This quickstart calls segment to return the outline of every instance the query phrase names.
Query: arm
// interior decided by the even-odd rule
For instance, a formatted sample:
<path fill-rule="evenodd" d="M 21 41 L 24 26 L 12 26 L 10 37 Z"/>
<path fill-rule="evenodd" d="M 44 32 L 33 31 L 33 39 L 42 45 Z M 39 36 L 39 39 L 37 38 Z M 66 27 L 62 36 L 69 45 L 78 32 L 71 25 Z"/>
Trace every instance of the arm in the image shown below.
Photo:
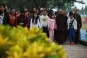
<path fill-rule="evenodd" d="M 65 30 L 67 30 L 68 26 L 67 21 L 67 17 L 65 15 L 65 24 L 64 24 L 65 26 Z"/>
<path fill-rule="evenodd" d="M 68 30 L 69 28 L 69 19 L 67 19 L 67 20 Z"/>
<path fill-rule="evenodd" d="M 40 20 L 39 18 L 37 23 L 40 29 L 41 29 L 41 25 Z"/>
<path fill-rule="evenodd" d="M 32 18 L 30 21 L 30 30 L 32 27 Z"/>
<path fill-rule="evenodd" d="M 74 29 L 77 30 L 77 22 L 74 18 Z"/>

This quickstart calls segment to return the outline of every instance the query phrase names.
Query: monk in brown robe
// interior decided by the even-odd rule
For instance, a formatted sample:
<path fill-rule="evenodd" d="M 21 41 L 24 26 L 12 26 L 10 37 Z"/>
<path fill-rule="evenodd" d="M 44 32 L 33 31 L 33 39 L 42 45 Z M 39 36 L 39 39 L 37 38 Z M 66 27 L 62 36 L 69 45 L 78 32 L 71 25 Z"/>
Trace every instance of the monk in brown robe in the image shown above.
<path fill-rule="evenodd" d="M 63 12 L 60 8 L 58 14 L 56 17 L 56 21 L 58 29 L 57 32 L 57 41 L 59 44 L 63 44 L 65 41 L 66 35 L 65 34 L 67 27 L 67 23 L 66 18 L 63 14 Z"/>
<path fill-rule="evenodd" d="M 80 30 L 82 26 L 81 16 L 78 14 L 78 9 L 75 8 L 74 13 L 74 18 L 76 19 L 77 23 L 77 30 L 75 34 L 75 43 L 76 45 L 79 41 L 80 37 Z"/>

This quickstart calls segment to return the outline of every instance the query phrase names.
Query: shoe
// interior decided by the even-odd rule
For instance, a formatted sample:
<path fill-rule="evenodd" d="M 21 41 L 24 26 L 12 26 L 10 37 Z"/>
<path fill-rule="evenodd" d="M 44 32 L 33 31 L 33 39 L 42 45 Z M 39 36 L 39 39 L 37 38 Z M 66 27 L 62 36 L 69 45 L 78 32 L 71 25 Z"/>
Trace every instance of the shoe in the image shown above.
<path fill-rule="evenodd" d="M 72 42 L 73 45 L 76 43 Z"/>

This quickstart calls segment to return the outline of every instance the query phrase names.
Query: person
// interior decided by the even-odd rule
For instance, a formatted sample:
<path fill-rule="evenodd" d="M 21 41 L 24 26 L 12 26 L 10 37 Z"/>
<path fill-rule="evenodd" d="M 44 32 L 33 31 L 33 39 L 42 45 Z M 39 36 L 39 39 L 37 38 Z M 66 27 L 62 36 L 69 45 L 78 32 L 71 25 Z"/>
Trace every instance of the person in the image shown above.
<path fill-rule="evenodd" d="M 37 13 L 38 13 L 37 10 L 37 8 L 33 8 L 33 11 Z"/>
<path fill-rule="evenodd" d="M 16 18 L 17 20 L 16 14 L 16 10 L 13 8 L 12 7 L 10 14 L 9 15 L 10 21 L 10 25 L 11 27 L 15 27 L 16 25 Z"/>
<path fill-rule="evenodd" d="M 49 37 L 48 24 L 49 17 L 47 15 L 47 10 L 43 10 L 43 14 L 44 15 L 40 16 L 41 26 L 42 30 L 47 34 L 47 37 Z"/>
<path fill-rule="evenodd" d="M 73 16 L 73 12 L 71 10 L 69 13 L 69 17 L 67 21 L 69 31 L 70 41 L 70 45 L 74 45 L 75 43 L 74 44 L 75 36 L 75 32 L 77 29 L 77 22 L 74 18 Z"/>
<path fill-rule="evenodd" d="M 25 11 L 25 16 L 27 20 L 28 18 L 28 23 L 26 25 L 27 28 L 30 28 L 30 20 L 29 11 Z"/>
<path fill-rule="evenodd" d="M 87 40 L 87 29 L 86 31 L 85 37 Z"/>
<path fill-rule="evenodd" d="M 5 6 L 5 9 L 8 14 L 8 8 L 9 7 Z"/>
<path fill-rule="evenodd" d="M 17 19 L 17 25 L 19 25 L 23 27 L 26 27 L 26 25 L 28 22 L 28 20 L 25 15 L 25 11 L 23 10 L 22 9 L 20 15 Z"/>
<path fill-rule="evenodd" d="M 0 5 L 0 24 L 3 25 L 9 25 L 10 23 L 9 15 L 6 11 L 5 9 L 5 5 L 6 4 L 2 3 Z"/>
<path fill-rule="evenodd" d="M 81 16 L 78 14 L 78 9 L 76 7 L 74 10 L 74 18 L 76 19 L 77 23 L 77 31 L 74 33 L 76 34 L 75 39 L 75 44 L 78 44 L 80 37 L 80 30 L 82 26 Z"/>
<path fill-rule="evenodd" d="M 20 15 L 20 11 L 18 9 L 16 12 L 16 16 L 19 17 Z"/>
<path fill-rule="evenodd" d="M 68 24 L 67 27 L 65 31 L 65 40 L 69 41 L 68 40 L 68 34 L 69 36 L 68 31 Z M 67 12 L 65 11 L 63 11 L 63 15 L 65 16 L 66 23 L 68 18 L 67 16 Z"/>
<path fill-rule="evenodd" d="M 56 23 L 58 28 L 57 33 L 57 41 L 59 44 L 63 44 L 65 41 L 65 31 L 67 28 L 67 22 L 65 16 L 64 17 L 62 9 L 59 9 L 58 14 L 56 17 Z"/>
<path fill-rule="evenodd" d="M 35 13 L 34 12 L 33 17 L 31 20 L 30 25 L 30 30 L 32 27 L 41 28 L 40 20 L 37 13 Z"/>
<path fill-rule="evenodd" d="M 52 14 L 51 13 L 50 18 L 48 22 L 49 35 L 50 41 L 51 42 L 53 42 L 54 38 L 54 29 L 57 29 L 55 18 L 54 14 Z"/>

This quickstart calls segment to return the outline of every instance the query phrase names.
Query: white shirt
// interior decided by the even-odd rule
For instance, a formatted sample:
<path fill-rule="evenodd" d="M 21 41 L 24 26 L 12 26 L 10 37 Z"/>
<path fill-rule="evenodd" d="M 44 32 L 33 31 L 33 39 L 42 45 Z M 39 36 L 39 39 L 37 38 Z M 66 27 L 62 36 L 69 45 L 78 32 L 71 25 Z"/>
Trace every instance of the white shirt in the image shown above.
<path fill-rule="evenodd" d="M 70 26 L 69 27 L 70 21 L 74 19 L 73 23 L 74 29 L 77 29 L 77 23 L 76 19 L 72 18 L 73 19 L 69 18 L 68 18 L 67 22 L 68 26 L 68 30 Z"/>
<path fill-rule="evenodd" d="M 4 16 L 4 14 L 1 14 L 0 17 L 0 24 L 3 24 Z"/>
<path fill-rule="evenodd" d="M 41 17 L 40 15 L 41 26 L 43 27 L 47 27 L 48 26 L 48 22 L 49 18 L 46 14 L 45 17 L 43 14 Z"/>

